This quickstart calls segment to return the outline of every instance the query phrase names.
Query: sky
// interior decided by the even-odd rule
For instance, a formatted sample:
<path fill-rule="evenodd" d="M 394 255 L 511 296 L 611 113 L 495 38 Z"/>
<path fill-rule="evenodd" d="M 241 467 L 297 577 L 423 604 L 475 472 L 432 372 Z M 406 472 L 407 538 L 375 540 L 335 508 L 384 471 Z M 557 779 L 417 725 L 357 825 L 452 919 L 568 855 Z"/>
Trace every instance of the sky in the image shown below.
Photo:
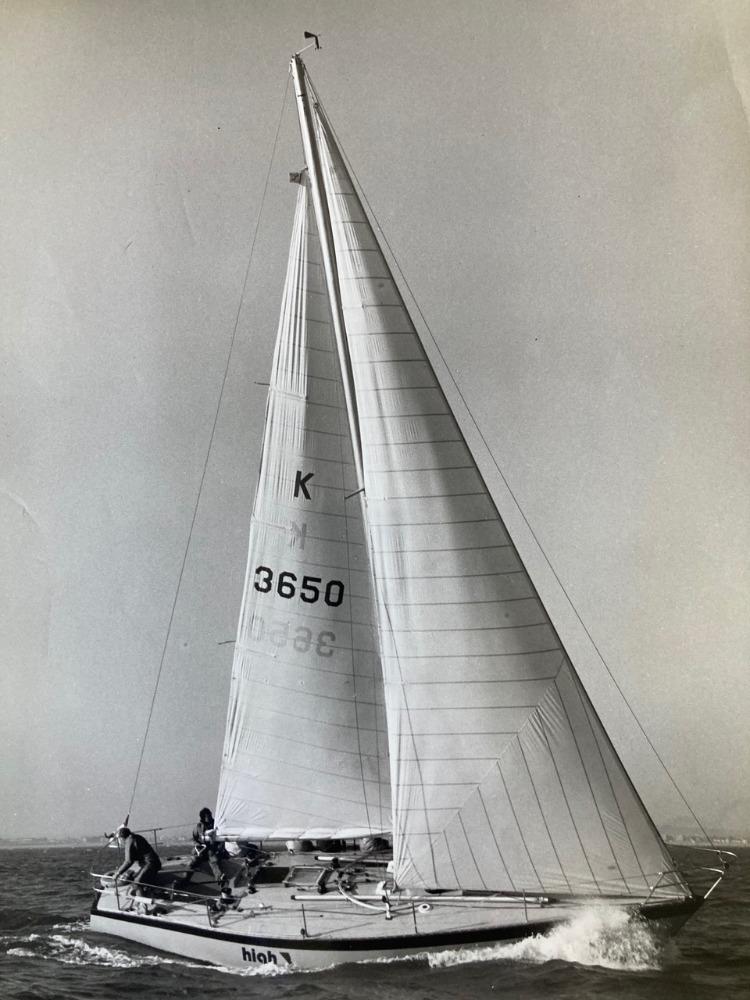
<path fill-rule="evenodd" d="M 295 196 L 287 174 L 303 166 L 296 116 L 288 94 L 273 158 L 291 51 L 304 45 L 303 29 L 320 33 L 323 49 L 307 55 L 311 75 L 425 320 L 414 316 L 486 479 L 617 748 L 660 826 L 689 829 L 684 807 L 659 767 L 555 579 L 556 573 L 658 753 L 704 825 L 714 832 L 750 832 L 750 624 L 748 615 L 750 290 L 750 8 L 742 2 L 544 2 L 540 0 L 235 2 L 6 0 L 2 7 L 0 196 L 3 203 L 1 339 L 0 568 L 0 837 L 82 835 L 111 830 L 127 813 L 204 465 L 204 477 L 130 819 L 137 828 L 186 824 L 216 798 L 234 635 L 239 608 L 266 390 Z M 502 482 L 499 466 L 554 570 L 554 575 Z M 440 359 L 441 353 L 471 412 L 467 412 Z"/>

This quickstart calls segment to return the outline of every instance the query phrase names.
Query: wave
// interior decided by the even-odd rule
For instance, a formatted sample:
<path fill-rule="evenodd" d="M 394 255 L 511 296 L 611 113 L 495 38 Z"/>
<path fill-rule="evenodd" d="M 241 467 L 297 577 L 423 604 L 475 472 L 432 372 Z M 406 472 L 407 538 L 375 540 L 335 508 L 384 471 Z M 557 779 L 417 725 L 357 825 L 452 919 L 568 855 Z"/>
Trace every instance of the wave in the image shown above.
<path fill-rule="evenodd" d="M 519 961 L 539 964 L 552 961 L 563 961 L 585 966 L 594 966 L 623 971 L 646 971 L 661 968 L 662 948 L 653 931 L 644 921 L 633 918 L 621 909 L 597 906 L 584 909 L 574 918 L 543 934 L 534 935 L 514 943 L 493 945 L 483 948 L 461 951 L 448 951 L 427 955 L 430 967 L 444 967 L 466 963 L 486 961 Z"/>
<path fill-rule="evenodd" d="M 126 968 L 160 964 L 161 960 L 151 956 L 132 956 L 118 949 L 99 945 L 90 945 L 81 938 L 76 938 L 63 934 L 55 933 L 50 935 L 31 934 L 16 939 L 17 945 L 6 950 L 8 955 L 48 959 L 71 965 L 89 965 L 105 967 Z"/>

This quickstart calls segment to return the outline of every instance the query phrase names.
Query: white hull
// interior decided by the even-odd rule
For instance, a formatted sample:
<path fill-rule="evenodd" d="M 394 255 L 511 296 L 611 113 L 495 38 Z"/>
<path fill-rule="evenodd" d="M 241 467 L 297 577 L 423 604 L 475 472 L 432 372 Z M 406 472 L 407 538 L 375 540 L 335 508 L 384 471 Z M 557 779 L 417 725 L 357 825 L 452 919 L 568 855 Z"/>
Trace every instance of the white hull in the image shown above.
<path fill-rule="evenodd" d="M 228 968 L 246 969 L 269 965 L 286 971 L 323 969 L 339 964 L 386 959 L 401 959 L 449 950 L 466 950 L 483 947 L 494 941 L 510 942 L 549 929 L 549 924 L 497 928 L 497 933 L 472 942 L 460 931 L 451 936 L 456 939 L 439 945 L 412 933 L 402 937 L 400 946 L 389 946 L 386 939 L 372 938 L 358 944 L 356 939 L 341 939 L 328 942 L 305 943 L 298 931 L 296 941 L 259 935 L 248 919 L 247 934 L 228 933 L 208 928 L 206 918 L 196 914 L 193 926 L 170 924 L 162 918 L 145 916 L 121 917 L 94 913 L 91 918 L 91 930 L 130 940 L 153 949 L 179 955 L 194 960 Z"/>
<path fill-rule="evenodd" d="M 354 903 L 335 892 L 321 896 L 312 893 L 302 899 L 280 886 L 264 887 L 257 895 L 243 896 L 237 908 L 217 913 L 211 910 L 209 901 L 158 901 L 155 913 L 145 913 L 147 902 L 137 903 L 134 910 L 123 909 L 131 900 L 109 888 L 98 892 L 91 915 L 91 929 L 194 960 L 234 969 L 250 969 L 269 965 L 285 971 L 323 969 L 337 964 L 386 959 L 401 959 L 449 950 L 472 950 L 500 942 L 507 943 L 544 932 L 580 913 L 582 906 L 615 905 L 636 913 L 632 900 L 604 900 L 545 902 L 506 897 L 394 900 L 388 917 L 378 897 L 364 896 Z M 699 904 L 696 899 L 649 905 L 643 915 L 681 924 Z"/>
<path fill-rule="evenodd" d="M 377 948 L 345 949 L 334 944 L 324 948 L 304 949 L 286 944 L 271 947 L 262 940 L 248 935 L 246 943 L 225 940 L 220 934 L 196 938 L 180 929 L 111 920 L 106 917 L 91 916 L 91 930 L 136 942 L 152 949 L 182 956 L 192 960 L 232 969 L 251 969 L 269 965 L 285 971 L 321 970 L 340 964 L 386 959 L 402 959 L 449 950 L 466 950 L 486 946 L 488 941 L 428 947 L 425 943 L 414 941 L 411 945 L 397 948 Z M 520 933 L 517 937 L 502 937 L 508 942 L 520 939 L 524 934 Z"/>

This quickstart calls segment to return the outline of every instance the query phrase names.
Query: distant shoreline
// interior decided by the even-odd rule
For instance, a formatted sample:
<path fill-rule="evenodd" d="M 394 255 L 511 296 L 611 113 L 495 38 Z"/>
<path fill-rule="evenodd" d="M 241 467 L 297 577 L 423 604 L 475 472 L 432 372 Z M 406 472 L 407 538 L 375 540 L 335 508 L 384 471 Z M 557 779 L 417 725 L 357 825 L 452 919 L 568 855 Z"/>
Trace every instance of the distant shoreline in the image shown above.
<path fill-rule="evenodd" d="M 0 842 L 0 851 L 36 850 L 40 851 L 49 850 L 99 850 L 107 848 L 109 842 L 103 837 L 99 843 L 94 843 L 90 841 L 84 841 L 70 840 L 54 842 L 12 842 L 8 841 Z M 191 842 L 185 841 L 159 841 L 157 847 L 161 850 L 175 848 L 187 848 Z"/>

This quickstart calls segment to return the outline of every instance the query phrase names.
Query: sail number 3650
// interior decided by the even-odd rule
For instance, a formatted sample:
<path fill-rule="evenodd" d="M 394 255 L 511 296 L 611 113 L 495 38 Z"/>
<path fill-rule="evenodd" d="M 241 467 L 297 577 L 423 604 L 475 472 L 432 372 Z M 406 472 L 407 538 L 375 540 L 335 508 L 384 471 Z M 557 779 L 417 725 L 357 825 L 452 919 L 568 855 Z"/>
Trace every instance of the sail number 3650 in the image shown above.
<path fill-rule="evenodd" d="M 344 594 L 344 583 L 339 580 L 329 580 L 323 588 L 323 579 L 305 574 L 299 582 L 296 574 L 286 571 L 279 573 L 276 579 L 274 588 L 274 573 L 272 569 L 266 566 L 258 566 L 255 571 L 254 588 L 261 593 L 269 593 L 274 589 L 281 598 L 292 599 L 298 596 L 301 601 L 311 604 L 316 602 L 322 597 L 325 604 L 335 608 L 342 604 Z"/>

